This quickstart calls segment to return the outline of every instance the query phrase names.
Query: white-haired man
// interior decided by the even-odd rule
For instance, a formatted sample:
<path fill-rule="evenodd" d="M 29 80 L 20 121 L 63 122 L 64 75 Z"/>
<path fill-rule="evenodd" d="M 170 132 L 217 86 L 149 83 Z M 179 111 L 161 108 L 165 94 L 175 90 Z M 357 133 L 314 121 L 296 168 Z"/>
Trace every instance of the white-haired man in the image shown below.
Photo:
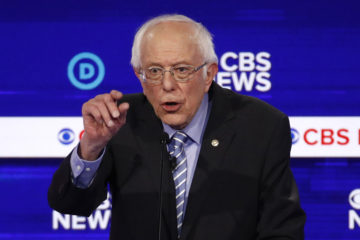
<path fill-rule="evenodd" d="M 289 165 L 291 143 L 288 117 L 262 101 L 220 88 L 213 80 L 218 70 L 217 60 L 210 33 L 201 24 L 181 15 L 166 15 L 154 18 L 144 24 L 136 34 L 133 46 L 131 63 L 143 89 L 143 94 L 124 95 L 114 90 L 107 94 L 98 95 L 84 104 L 82 110 L 85 132 L 78 147 L 65 159 L 55 174 L 48 195 L 50 206 L 63 213 L 89 215 L 105 199 L 109 183 L 112 196 L 112 218 L 110 239 L 189 239 L 204 240 L 219 239 L 223 240 L 238 239 L 303 239 L 305 215 L 300 206 L 297 189 Z"/>

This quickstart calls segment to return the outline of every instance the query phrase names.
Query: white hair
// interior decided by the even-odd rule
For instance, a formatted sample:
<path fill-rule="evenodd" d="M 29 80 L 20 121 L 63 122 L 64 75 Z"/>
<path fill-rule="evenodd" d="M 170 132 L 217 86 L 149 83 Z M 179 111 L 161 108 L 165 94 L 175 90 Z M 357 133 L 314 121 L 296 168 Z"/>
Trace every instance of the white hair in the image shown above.
<path fill-rule="evenodd" d="M 205 62 L 210 63 L 217 63 L 218 59 L 214 49 L 214 46 L 211 33 L 200 23 L 193 20 L 183 15 L 173 14 L 168 15 L 161 15 L 157 17 L 151 19 L 144 23 L 138 30 L 135 35 L 133 43 L 132 50 L 131 65 L 136 69 L 141 68 L 141 60 L 140 62 L 141 55 L 140 51 L 143 38 L 145 34 L 149 28 L 163 22 L 181 22 L 190 23 L 194 28 L 196 32 L 194 35 L 199 47 Z"/>

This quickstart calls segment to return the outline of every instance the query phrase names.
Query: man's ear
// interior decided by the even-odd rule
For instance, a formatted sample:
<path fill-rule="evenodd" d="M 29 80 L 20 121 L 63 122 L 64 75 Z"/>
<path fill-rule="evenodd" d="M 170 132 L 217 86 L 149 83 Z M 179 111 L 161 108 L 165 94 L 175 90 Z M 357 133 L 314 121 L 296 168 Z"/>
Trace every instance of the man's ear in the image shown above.
<path fill-rule="evenodd" d="M 207 93 L 209 89 L 218 71 L 218 64 L 216 63 L 211 63 L 207 68 L 206 77 L 205 82 L 206 80 L 206 91 Z"/>
<path fill-rule="evenodd" d="M 136 76 L 140 82 L 141 85 L 143 89 L 143 93 L 145 94 L 145 91 L 142 78 L 140 74 L 140 71 L 137 69 L 133 67 L 133 70 Z"/>
<path fill-rule="evenodd" d="M 133 67 L 133 70 L 136 76 L 139 80 L 141 83 L 142 81 L 142 79 L 140 75 L 140 71 L 137 69 Z"/>

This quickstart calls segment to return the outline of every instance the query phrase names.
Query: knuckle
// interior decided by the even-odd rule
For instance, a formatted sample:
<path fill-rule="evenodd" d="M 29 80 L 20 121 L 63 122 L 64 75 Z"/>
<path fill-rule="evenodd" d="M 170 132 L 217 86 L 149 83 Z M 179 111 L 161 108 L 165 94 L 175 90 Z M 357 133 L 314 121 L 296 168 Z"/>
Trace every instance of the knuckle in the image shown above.
<path fill-rule="evenodd" d="M 83 102 L 82 108 L 84 108 L 88 107 L 91 103 L 92 99 L 89 100 L 84 103 Z"/>
<path fill-rule="evenodd" d="M 101 117 L 101 116 L 100 112 L 96 111 L 92 111 L 94 112 L 92 113 L 95 118 L 100 119 Z"/>
<path fill-rule="evenodd" d="M 104 101 L 108 102 L 112 101 L 112 96 L 111 98 L 110 94 L 105 94 L 104 97 Z"/>
<path fill-rule="evenodd" d="M 109 113 L 107 109 L 106 110 L 104 109 L 105 110 L 101 111 L 102 117 L 107 121 L 111 120 Z"/>
<path fill-rule="evenodd" d="M 106 108 L 103 102 L 95 102 L 94 105 L 99 111 L 103 111 L 104 108 Z"/>
<path fill-rule="evenodd" d="M 93 108 L 92 103 L 89 101 L 85 103 L 82 105 L 82 112 L 85 113 L 90 112 Z"/>
<path fill-rule="evenodd" d="M 121 92 L 115 89 L 111 89 L 113 90 L 111 92 L 115 94 L 121 94 Z"/>
<path fill-rule="evenodd" d="M 101 112 L 100 116 L 106 121 L 110 120 L 109 119 L 108 114 L 106 112 L 102 111 Z"/>
<path fill-rule="evenodd" d="M 96 95 L 93 99 L 98 100 L 102 99 L 104 95 L 105 94 L 98 94 L 100 95 Z"/>

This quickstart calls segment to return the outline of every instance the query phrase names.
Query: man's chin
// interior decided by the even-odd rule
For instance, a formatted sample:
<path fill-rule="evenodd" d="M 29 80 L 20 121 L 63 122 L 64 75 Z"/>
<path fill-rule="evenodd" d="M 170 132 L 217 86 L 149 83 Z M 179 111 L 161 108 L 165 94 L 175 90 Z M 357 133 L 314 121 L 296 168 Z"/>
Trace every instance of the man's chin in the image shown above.
<path fill-rule="evenodd" d="M 172 116 L 165 116 L 162 118 L 161 119 L 162 122 L 168 125 L 174 129 L 179 130 L 180 130 L 186 127 L 187 124 L 186 121 L 181 121 L 179 116 L 174 115 Z"/>

